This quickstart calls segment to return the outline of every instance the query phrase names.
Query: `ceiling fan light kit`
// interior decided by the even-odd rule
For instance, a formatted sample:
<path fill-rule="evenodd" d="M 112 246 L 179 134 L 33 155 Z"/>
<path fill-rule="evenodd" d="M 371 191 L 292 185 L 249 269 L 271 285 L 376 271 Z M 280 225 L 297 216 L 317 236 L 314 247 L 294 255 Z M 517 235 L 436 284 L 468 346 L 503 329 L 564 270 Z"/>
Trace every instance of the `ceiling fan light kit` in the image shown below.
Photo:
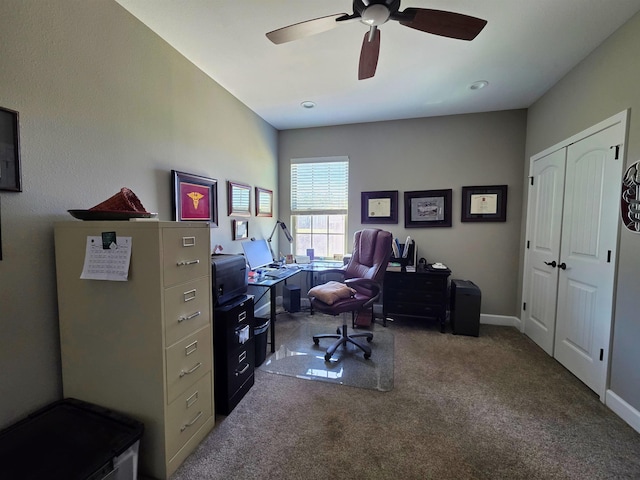
<path fill-rule="evenodd" d="M 487 24 L 486 20 L 453 12 L 419 8 L 410 8 L 400 11 L 400 0 L 353 0 L 353 14 L 342 13 L 309 20 L 278 29 L 266 34 L 267 38 L 276 44 L 281 44 L 333 29 L 342 24 L 352 23 L 357 20 L 369 27 L 369 31 L 365 35 L 362 45 L 358 73 L 358 80 L 374 77 L 377 66 L 380 46 L 380 32 L 378 28 L 389 20 L 398 21 L 401 25 L 424 32 L 445 37 L 469 41 L 474 39 Z"/>

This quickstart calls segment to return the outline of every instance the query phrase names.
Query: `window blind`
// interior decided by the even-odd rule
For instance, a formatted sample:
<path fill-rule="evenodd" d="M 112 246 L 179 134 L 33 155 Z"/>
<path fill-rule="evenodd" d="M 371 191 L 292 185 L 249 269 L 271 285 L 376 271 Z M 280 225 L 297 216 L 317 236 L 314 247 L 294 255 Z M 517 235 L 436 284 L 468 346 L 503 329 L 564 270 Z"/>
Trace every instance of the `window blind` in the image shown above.
<path fill-rule="evenodd" d="M 347 213 L 348 205 L 348 161 L 326 161 L 314 162 L 306 161 L 298 163 L 292 159 L 291 170 L 291 214 L 321 214 L 325 213 L 336 214 Z"/>

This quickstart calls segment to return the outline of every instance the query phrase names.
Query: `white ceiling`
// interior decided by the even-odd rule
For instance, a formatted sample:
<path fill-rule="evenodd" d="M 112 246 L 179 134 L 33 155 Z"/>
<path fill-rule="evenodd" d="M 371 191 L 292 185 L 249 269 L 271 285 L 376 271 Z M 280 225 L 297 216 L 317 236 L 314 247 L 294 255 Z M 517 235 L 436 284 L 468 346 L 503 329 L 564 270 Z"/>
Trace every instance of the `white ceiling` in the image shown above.
<path fill-rule="evenodd" d="M 394 21 L 382 25 L 380 57 L 375 77 L 360 81 L 356 79 L 361 44 L 368 27 L 358 22 L 342 25 L 330 31 L 285 44 L 273 45 L 264 33 L 298 22 L 338 13 L 352 13 L 352 1 L 346 0 L 116 0 L 123 6 L 212 78 L 271 125 L 280 130 L 297 128 L 524 108 L 529 106 L 640 9 L 640 0 L 403 0 L 401 10 L 412 7 L 452 11 L 485 19 L 489 23 L 474 41 L 469 42 L 436 36 L 405 27 Z M 488 80 L 489 86 L 480 90 L 470 90 L 468 85 L 480 80 Z M 306 100 L 316 102 L 315 109 L 304 109 L 299 105 Z"/>

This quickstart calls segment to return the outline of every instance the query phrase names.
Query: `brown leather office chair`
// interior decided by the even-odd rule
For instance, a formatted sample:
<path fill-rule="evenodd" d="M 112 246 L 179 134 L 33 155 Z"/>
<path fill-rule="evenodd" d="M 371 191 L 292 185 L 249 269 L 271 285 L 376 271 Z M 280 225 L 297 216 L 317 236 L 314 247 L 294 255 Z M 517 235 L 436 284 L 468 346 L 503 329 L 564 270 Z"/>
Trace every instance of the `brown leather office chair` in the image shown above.
<path fill-rule="evenodd" d="M 392 233 L 378 229 L 365 229 L 355 233 L 352 255 L 348 264 L 343 268 L 330 270 L 325 273 L 341 273 L 344 277 L 344 284 L 351 289 L 348 293 L 336 291 L 336 282 L 330 282 L 312 288 L 309 292 L 311 308 L 330 315 L 337 315 L 351 312 L 352 326 L 355 322 L 355 317 L 357 312 L 371 307 L 372 320 L 375 320 L 373 312 L 373 305 L 380 295 L 384 276 L 391 253 Z M 313 341 L 317 346 L 321 338 L 333 338 L 337 340 L 326 350 L 325 360 L 329 361 L 333 354 L 340 345 L 352 344 L 363 350 L 365 359 L 371 357 L 371 348 L 355 338 L 365 337 L 367 342 L 371 342 L 373 337 L 371 332 L 348 334 L 346 316 L 343 316 L 343 325 L 337 329 L 337 334 L 321 334 L 313 336 Z"/>

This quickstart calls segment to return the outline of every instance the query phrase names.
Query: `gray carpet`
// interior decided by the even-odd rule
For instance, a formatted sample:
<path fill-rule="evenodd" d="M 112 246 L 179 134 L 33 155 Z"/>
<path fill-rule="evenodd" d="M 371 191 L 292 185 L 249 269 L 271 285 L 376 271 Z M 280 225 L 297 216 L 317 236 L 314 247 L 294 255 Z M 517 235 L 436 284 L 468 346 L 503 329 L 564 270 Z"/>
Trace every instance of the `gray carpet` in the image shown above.
<path fill-rule="evenodd" d="M 256 370 L 256 384 L 229 416 L 218 416 L 215 428 L 174 475 L 171 480 L 229 479 L 438 479 L 640 479 L 640 435 L 601 403 L 596 395 L 522 334 L 513 328 L 482 325 L 479 338 L 440 334 L 437 325 L 395 321 L 387 328 L 395 337 L 394 389 L 384 392 L 311 381 Z M 298 327 L 305 315 L 278 315 L 277 333 Z M 383 327 L 375 324 L 374 333 Z"/>
<path fill-rule="evenodd" d="M 350 343 L 337 349 L 329 362 L 325 361 L 324 355 L 327 348 L 335 341 L 331 339 L 320 339 L 319 345 L 315 345 L 312 339 L 313 335 L 324 333 L 336 333 L 336 329 L 341 323 L 342 319 L 322 314 L 316 314 L 297 322 L 297 328 L 282 330 L 277 337 L 279 348 L 274 354 L 269 356 L 259 368 L 270 373 L 297 377 L 301 379 L 321 381 L 355 387 L 389 392 L 393 387 L 394 359 L 394 336 L 388 329 L 351 329 L 351 321 L 349 320 L 348 333 L 356 333 L 370 331 L 375 334 L 369 346 L 373 349 L 370 359 L 365 359 L 361 350 Z M 362 343 L 367 343 L 365 339 L 361 339 Z"/>

